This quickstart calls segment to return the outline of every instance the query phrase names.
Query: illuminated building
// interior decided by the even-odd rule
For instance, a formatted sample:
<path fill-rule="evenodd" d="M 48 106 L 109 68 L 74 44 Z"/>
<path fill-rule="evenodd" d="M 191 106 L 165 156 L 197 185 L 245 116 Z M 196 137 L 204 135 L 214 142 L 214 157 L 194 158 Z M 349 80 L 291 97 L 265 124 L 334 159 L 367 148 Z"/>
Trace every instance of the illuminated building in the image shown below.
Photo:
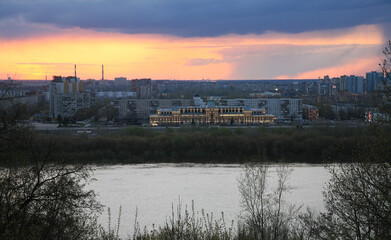
<path fill-rule="evenodd" d="M 242 106 L 237 106 L 233 107 L 227 106 L 216 106 L 213 102 L 209 102 L 207 106 L 195 106 L 179 107 L 168 109 L 158 109 L 157 114 L 150 115 L 150 124 L 153 126 L 169 126 L 192 125 L 253 125 L 270 124 L 274 123 L 275 116 L 266 114 L 265 108 L 250 108 Z"/>

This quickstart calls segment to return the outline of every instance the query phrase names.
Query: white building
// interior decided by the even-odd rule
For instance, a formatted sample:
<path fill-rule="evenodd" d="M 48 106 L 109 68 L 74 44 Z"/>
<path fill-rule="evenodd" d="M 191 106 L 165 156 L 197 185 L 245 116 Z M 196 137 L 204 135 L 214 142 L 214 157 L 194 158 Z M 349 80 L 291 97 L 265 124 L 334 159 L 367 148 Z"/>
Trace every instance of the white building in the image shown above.
<path fill-rule="evenodd" d="M 95 102 L 95 96 L 94 92 L 76 92 L 74 93 L 70 93 L 58 94 L 54 96 L 54 109 L 53 113 L 56 118 L 59 115 L 63 117 L 68 117 L 70 118 L 74 116 L 78 109 L 89 108 L 93 106 Z"/>
<path fill-rule="evenodd" d="M 103 92 L 101 91 L 96 93 L 96 97 L 101 98 L 123 98 L 136 97 L 136 92 L 119 91 L 113 92 L 114 91 Z"/>
<path fill-rule="evenodd" d="M 194 106 L 199 107 L 207 106 L 206 105 L 206 104 L 201 97 L 197 96 L 195 97 L 193 97 L 194 102 Z"/>
<path fill-rule="evenodd" d="M 267 114 L 273 115 L 277 118 L 283 119 L 286 118 L 302 119 L 302 99 L 286 98 L 261 98 L 251 99 L 237 98 L 235 99 L 223 99 L 221 104 L 228 106 L 244 106 L 252 108 L 265 108 Z"/>

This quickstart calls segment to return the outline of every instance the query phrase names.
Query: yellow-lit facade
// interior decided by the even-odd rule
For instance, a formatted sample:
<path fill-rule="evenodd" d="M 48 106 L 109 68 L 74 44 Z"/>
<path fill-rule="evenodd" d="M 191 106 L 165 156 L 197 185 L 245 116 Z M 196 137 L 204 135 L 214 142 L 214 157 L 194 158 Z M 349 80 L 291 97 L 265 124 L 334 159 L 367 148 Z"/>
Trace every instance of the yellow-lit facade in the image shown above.
<path fill-rule="evenodd" d="M 150 115 L 150 124 L 153 126 L 169 126 L 192 125 L 257 125 L 270 124 L 274 123 L 275 116 L 266 114 L 265 109 L 248 109 L 250 108 L 236 106 L 236 107 L 209 105 L 209 106 L 201 107 L 182 107 L 174 109 L 159 109 L 156 114 Z"/>

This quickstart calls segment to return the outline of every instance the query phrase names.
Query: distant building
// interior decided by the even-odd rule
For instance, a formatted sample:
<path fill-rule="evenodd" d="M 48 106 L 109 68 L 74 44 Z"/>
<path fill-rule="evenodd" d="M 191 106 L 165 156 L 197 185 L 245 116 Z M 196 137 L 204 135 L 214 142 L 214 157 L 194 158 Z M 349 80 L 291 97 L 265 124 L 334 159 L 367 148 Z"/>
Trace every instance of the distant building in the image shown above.
<path fill-rule="evenodd" d="M 275 116 L 266 114 L 265 108 L 252 109 L 242 106 L 231 107 L 225 106 L 216 106 L 212 101 L 203 107 L 199 107 L 193 106 L 164 109 L 158 109 L 157 114 L 150 115 L 150 124 L 153 126 L 169 126 L 192 125 L 253 125 L 270 124 L 274 123 Z"/>
<path fill-rule="evenodd" d="M 58 116 L 72 118 L 79 109 L 88 108 L 92 107 L 94 105 L 95 101 L 95 93 L 93 92 L 77 92 L 73 93 L 68 93 L 55 95 L 54 100 L 55 104 L 54 105 L 54 109 L 52 113 L 54 117 Z"/>
<path fill-rule="evenodd" d="M 328 83 L 319 83 L 317 87 L 318 87 L 318 94 L 319 96 L 330 95 L 330 90 L 331 92 L 330 85 L 332 84 Z"/>
<path fill-rule="evenodd" d="M 319 109 L 316 107 L 311 105 L 303 104 L 303 119 L 311 120 L 315 120 L 319 118 Z"/>
<path fill-rule="evenodd" d="M 198 96 L 194 96 L 196 97 L 193 97 L 194 102 L 194 106 L 200 107 L 204 107 L 206 105 L 202 98 Z"/>
<path fill-rule="evenodd" d="M 367 72 L 366 75 L 366 90 L 367 92 L 371 92 L 375 91 L 381 87 L 383 78 L 383 73 L 381 72 L 371 71 L 373 72 Z"/>
<path fill-rule="evenodd" d="M 251 93 L 250 92 L 249 97 L 254 98 L 261 98 L 268 97 L 281 96 L 281 93 L 272 92 L 264 91 L 266 92 L 258 93 Z"/>
<path fill-rule="evenodd" d="M 127 78 L 125 77 L 118 77 L 114 79 L 114 84 L 117 86 L 125 86 L 127 83 Z"/>
<path fill-rule="evenodd" d="M 89 108 L 94 104 L 95 100 L 95 92 L 84 92 L 84 86 L 80 79 L 73 77 L 69 77 L 53 76 L 53 81 L 49 84 L 50 92 L 50 116 L 55 117 L 59 116 L 64 117 L 73 117 L 77 110 L 84 108 Z"/>
<path fill-rule="evenodd" d="M 119 118 L 131 118 L 140 123 L 145 123 L 149 121 L 150 115 L 157 114 L 159 109 L 172 109 L 192 107 L 201 108 L 207 106 L 206 105 L 203 99 L 199 97 L 195 97 L 192 99 L 146 99 L 124 98 L 120 98 L 113 100 L 113 106 L 119 110 Z M 272 115 L 276 118 L 281 119 L 302 119 L 302 99 L 284 98 L 277 99 L 261 98 L 259 99 L 223 99 L 220 101 L 213 101 L 220 107 L 237 107 L 248 110 L 249 109 L 264 109 L 267 114 Z"/>
<path fill-rule="evenodd" d="M 302 100 L 295 98 L 259 98 L 253 99 L 237 98 L 235 99 L 222 99 L 222 105 L 229 106 L 245 106 L 251 108 L 265 108 L 267 113 L 272 115 L 279 119 L 302 119 Z"/>
<path fill-rule="evenodd" d="M 383 124 L 381 123 L 389 122 L 390 118 L 390 116 L 389 115 L 385 113 L 381 113 L 372 111 L 368 111 L 366 112 L 365 113 L 365 122 L 370 123 Z"/>
<path fill-rule="evenodd" d="M 136 96 L 136 92 L 132 92 L 118 91 L 109 91 L 105 92 L 101 91 L 96 93 L 96 97 L 99 98 L 107 99 L 108 98 L 127 98 L 131 97 L 135 98 Z"/>
<path fill-rule="evenodd" d="M 355 76 L 355 90 L 354 88 L 355 92 L 353 93 L 357 93 L 362 94 L 364 93 L 364 77 L 360 76 Z"/>
<path fill-rule="evenodd" d="M 349 92 L 352 93 L 356 93 L 363 94 L 364 92 L 364 77 L 360 76 L 351 75 L 349 76 L 342 76 L 343 78 L 344 84 L 343 82 L 344 90 Z"/>
<path fill-rule="evenodd" d="M 217 102 L 215 101 L 220 102 L 221 101 L 221 97 L 219 96 L 209 96 L 208 98 L 207 96 L 207 101 L 212 101 Z"/>
<path fill-rule="evenodd" d="M 159 108 L 170 108 L 184 106 L 194 106 L 194 99 L 146 99 L 124 98 L 120 98 L 113 101 L 113 106 L 118 109 L 119 113 L 119 118 L 131 118 L 133 121 L 141 123 L 148 123 L 150 114 L 156 114 Z"/>
<path fill-rule="evenodd" d="M 0 96 L 3 98 L 8 98 L 25 97 L 28 92 L 27 90 L 11 89 L 0 89 Z"/>
<path fill-rule="evenodd" d="M 150 98 L 152 94 L 152 82 L 150 78 L 147 78 L 143 79 L 135 79 L 131 80 L 131 85 L 132 91 L 136 92 L 137 96 L 137 98 Z"/>

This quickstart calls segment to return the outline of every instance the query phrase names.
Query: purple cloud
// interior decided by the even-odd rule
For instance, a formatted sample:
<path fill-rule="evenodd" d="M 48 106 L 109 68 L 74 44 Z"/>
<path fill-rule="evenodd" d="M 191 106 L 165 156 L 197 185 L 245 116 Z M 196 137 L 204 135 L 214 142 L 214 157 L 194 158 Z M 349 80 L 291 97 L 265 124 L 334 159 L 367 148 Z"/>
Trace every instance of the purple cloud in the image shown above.
<path fill-rule="evenodd" d="M 77 27 L 102 31 L 113 31 L 127 33 L 146 33 L 167 34 L 186 37 L 201 36 L 215 36 L 227 34 L 245 34 L 252 33 L 259 34 L 268 31 L 273 31 L 293 33 L 326 29 L 342 28 L 365 24 L 382 24 L 391 22 L 391 2 L 387 0 L 348 0 L 344 1 L 334 0 L 303 0 L 299 1 L 283 0 L 181 0 L 69 0 L 36 0 L 32 1 L 28 0 L 15 1 L 5 0 L 0 3 L 0 21 L 11 21 L 8 19 L 23 19 L 28 23 L 50 24 L 62 28 L 68 28 Z M 17 32 L 11 24 L 0 28 L 0 35 L 23 35 L 23 31 Z M 26 32 L 45 31 L 41 29 L 25 28 Z"/>

